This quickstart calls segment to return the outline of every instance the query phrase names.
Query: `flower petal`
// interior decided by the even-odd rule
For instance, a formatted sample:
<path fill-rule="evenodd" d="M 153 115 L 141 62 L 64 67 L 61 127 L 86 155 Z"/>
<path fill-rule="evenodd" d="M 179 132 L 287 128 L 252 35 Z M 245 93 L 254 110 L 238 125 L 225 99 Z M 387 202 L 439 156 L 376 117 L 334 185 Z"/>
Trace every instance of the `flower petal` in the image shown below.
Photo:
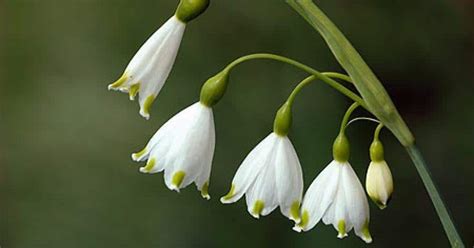
<path fill-rule="evenodd" d="M 278 205 L 278 201 L 275 182 L 275 173 L 274 158 L 274 154 L 270 154 L 268 158 L 267 164 L 256 179 L 254 183 L 250 187 L 246 193 L 246 200 L 248 211 L 253 217 L 257 218 L 261 215 L 263 216 L 267 215 L 273 211 Z"/>
<path fill-rule="evenodd" d="M 349 216 L 350 220 L 354 226 L 355 232 L 357 236 L 361 237 L 365 242 L 370 243 L 372 239 L 368 230 L 369 216 L 369 208 L 367 199 L 363 187 L 360 182 L 357 176 L 352 168 L 349 163 L 346 163 L 346 166 L 343 167 L 342 174 L 342 179 L 347 202 L 347 206 L 350 206 L 350 211 L 348 211 Z"/>
<path fill-rule="evenodd" d="M 268 165 L 268 158 L 274 147 L 276 143 L 277 134 L 271 133 L 256 146 L 247 156 L 239 167 L 233 180 L 231 189 L 226 196 L 221 197 L 221 203 L 231 203 L 235 202 L 241 198 L 247 190 L 254 182 L 258 175 L 262 170 L 262 169 Z"/>
<path fill-rule="evenodd" d="M 302 216 L 301 222 L 293 228 L 296 231 L 307 231 L 313 228 L 321 219 L 333 202 L 337 191 L 341 168 L 341 164 L 336 161 L 332 161 L 316 178 L 311 184 L 304 197 L 301 210 Z"/>
<path fill-rule="evenodd" d="M 173 142 L 169 149 L 166 159 L 166 163 L 174 164 L 173 165 L 175 173 L 182 171 L 185 175 L 179 185 L 175 185 L 172 187 L 184 188 L 193 182 L 201 173 L 204 167 L 209 165 L 209 157 L 214 151 L 208 149 L 215 146 L 208 143 L 214 143 L 214 127 L 212 109 L 201 104 L 202 103 L 197 103 L 190 107 L 195 111 L 190 112 L 182 119 L 181 128 L 177 128 L 172 137 Z"/>
<path fill-rule="evenodd" d="M 291 142 L 287 136 L 279 137 L 281 140 L 275 152 L 275 174 L 277 194 L 278 200 L 282 214 L 298 223 L 300 219 L 299 212 L 299 207 L 302 199 L 303 189 L 303 179 L 301 167 L 297 154 Z"/>
<path fill-rule="evenodd" d="M 171 29 L 164 38 L 160 45 L 156 49 L 149 60 L 147 62 L 147 66 L 140 71 L 136 78 L 140 85 L 139 94 L 140 114 L 147 119 L 149 116 L 149 106 L 154 99 L 156 97 L 163 86 L 170 73 L 175 61 L 185 29 L 185 24 L 173 17 L 170 20 Z"/>
<path fill-rule="evenodd" d="M 185 126 L 190 123 L 185 121 L 186 119 L 190 119 L 186 116 L 194 116 L 198 110 L 198 103 L 195 103 L 179 112 L 159 128 L 157 132 L 155 133 L 142 151 L 132 154 L 132 159 L 138 162 L 146 160 L 150 155 L 152 150 L 163 140 L 165 140 L 164 143 L 168 144 L 165 149 L 168 150 L 167 148 L 170 142 L 174 141 L 175 132 L 179 132 L 179 130 L 188 128 Z M 162 144 L 159 145 L 162 146 Z"/>
<path fill-rule="evenodd" d="M 372 161 L 368 168 L 366 179 L 366 189 L 368 194 L 375 203 L 382 209 L 386 207 L 389 200 L 393 191 L 393 181 L 391 172 L 386 162 L 387 161 L 374 162 Z"/>

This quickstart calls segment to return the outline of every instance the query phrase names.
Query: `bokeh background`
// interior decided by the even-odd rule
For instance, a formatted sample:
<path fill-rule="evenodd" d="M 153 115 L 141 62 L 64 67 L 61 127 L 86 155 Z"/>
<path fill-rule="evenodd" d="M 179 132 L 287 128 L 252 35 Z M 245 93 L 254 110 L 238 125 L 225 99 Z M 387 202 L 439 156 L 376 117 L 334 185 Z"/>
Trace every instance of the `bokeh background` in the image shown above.
<path fill-rule="evenodd" d="M 107 91 L 106 85 L 119 77 L 129 60 L 139 47 L 174 11 L 177 1 L 153 0 L 0 0 L 0 244 L 2 248 L 83 247 L 361 247 L 365 244 L 353 234 L 341 241 L 332 227 L 320 224 L 309 233 L 299 234 L 291 230 L 292 224 L 277 211 L 257 221 L 247 213 L 244 200 L 232 205 L 222 205 L 218 199 L 227 192 L 235 171 L 246 154 L 271 130 L 274 113 L 296 83 L 306 76 L 292 67 L 274 62 L 254 61 L 242 65 L 233 72 L 228 93 L 215 109 L 217 140 L 210 190 L 212 200 L 204 201 L 192 185 L 178 194 L 165 189 L 162 174 L 144 175 L 138 172 L 138 165 L 130 160 L 130 153 L 141 149 L 155 131 L 175 113 L 197 100 L 201 84 L 233 59 L 254 52 L 273 52 L 294 58 L 323 71 L 342 71 L 319 35 L 282 1 L 265 0 L 213 1 L 207 12 L 188 26 L 174 69 L 153 107 L 151 120 L 146 121 L 138 115 L 138 105 L 123 94 Z M 428 0 L 400 1 L 363 0 L 317 1 L 328 15 L 338 24 L 383 82 L 413 132 L 468 247 L 474 244 L 474 168 L 473 164 L 474 86 L 474 8 L 471 0 Z M 385 131 L 382 136 L 396 186 L 391 205 L 381 212 L 371 203 L 371 230 L 374 240 L 372 247 L 449 247 L 448 242 L 425 190 L 406 153 L 393 136 Z M 350 103 L 332 89 L 319 83 L 307 88 L 297 99 L 291 136 L 302 163 L 306 188 L 331 158 L 331 145 L 344 111 Z M 350 126 L 349 135 L 352 146 L 352 165 L 363 182 L 369 159 L 368 150 L 375 124 L 358 122 Z"/>

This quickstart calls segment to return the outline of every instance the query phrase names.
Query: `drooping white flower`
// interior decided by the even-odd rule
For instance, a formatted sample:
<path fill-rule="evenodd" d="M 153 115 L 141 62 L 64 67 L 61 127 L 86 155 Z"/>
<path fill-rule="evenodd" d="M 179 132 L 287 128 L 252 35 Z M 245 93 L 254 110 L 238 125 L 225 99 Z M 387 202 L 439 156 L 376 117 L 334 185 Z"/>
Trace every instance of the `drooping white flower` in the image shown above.
<path fill-rule="evenodd" d="M 370 152 L 371 162 L 368 169 L 366 179 L 366 190 L 372 201 L 376 203 L 380 209 L 386 208 L 387 204 L 391 197 L 393 190 L 393 181 L 391 172 L 384 158 L 384 149 L 382 143 L 378 138 L 378 133 L 377 133 L 370 147 Z"/>
<path fill-rule="evenodd" d="M 338 232 L 338 238 L 346 237 L 348 233 L 353 227 L 357 236 L 369 244 L 372 240 L 368 227 L 369 219 L 369 208 L 366 196 L 363 188 L 357 176 L 348 162 L 342 162 L 334 160 L 316 177 L 305 194 L 301 209 L 302 216 L 301 222 L 293 228 L 297 231 L 307 231 L 313 228 L 321 219 L 327 225 L 332 224 Z"/>
<path fill-rule="evenodd" d="M 232 183 L 230 192 L 225 196 L 221 198 L 221 203 L 232 203 L 237 201 L 245 194 L 249 213 L 256 218 L 267 215 L 279 206 L 282 214 L 295 222 L 299 222 L 299 208 L 302 196 L 303 186 L 303 181 L 300 163 L 295 150 L 289 138 L 285 135 L 279 135 L 272 132 L 253 149 L 244 160 L 237 171 Z"/>
<path fill-rule="evenodd" d="M 177 191 L 185 187 L 194 182 L 204 198 L 209 199 L 208 188 L 215 143 L 215 132 L 213 114 L 212 108 L 206 106 L 199 102 L 188 107 L 177 114 L 162 126 L 155 134 L 143 150 L 137 153 L 132 154 L 133 161 L 142 161 L 147 160 L 147 164 L 140 168 L 140 172 L 147 173 L 157 173 L 164 170 L 165 183 L 169 189 Z"/>
<path fill-rule="evenodd" d="M 366 178 L 366 188 L 367 192 L 370 197 L 377 205 L 381 209 L 386 208 L 387 204 L 391 197 L 393 190 L 393 181 L 391 172 L 385 160 L 381 161 L 372 161 L 369 165 Z"/>
<path fill-rule="evenodd" d="M 139 97 L 140 113 L 144 118 L 149 119 L 149 108 L 160 91 L 169 75 L 174 63 L 182 39 L 186 24 L 175 16 L 173 16 L 150 37 L 141 47 L 129 63 L 120 79 L 108 86 L 108 90 L 117 90 L 129 93 L 130 100 L 133 100 L 138 92 Z"/>

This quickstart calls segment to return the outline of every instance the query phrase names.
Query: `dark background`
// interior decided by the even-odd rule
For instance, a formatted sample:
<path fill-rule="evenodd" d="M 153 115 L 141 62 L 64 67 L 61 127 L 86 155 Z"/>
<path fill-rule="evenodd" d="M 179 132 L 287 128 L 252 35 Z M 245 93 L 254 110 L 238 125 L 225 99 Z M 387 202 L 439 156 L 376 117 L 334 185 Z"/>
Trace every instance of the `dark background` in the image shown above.
<path fill-rule="evenodd" d="M 233 59 L 254 52 L 270 52 L 285 55 L 311 65 L 321 71 L 342 71 L 319 35 L 283 1 L 263 0 L 213 1 L 205 14 L 188 25 L 174 69 L 153 107 L 151 120 L 146 121 L 139 116 L 137 102 L 129 102 L 126 95 L 107 91 L 106 86 L 119 77 L 128 62 L 144 40 L 173 14 L 177 1 L 151 0 L 0 0 L 0 244 L 2 248 L 45 247 L 362 247 L 364 243 L 353 234 L 341 241 L 333 227 L 320 224 L 309 233 L 299 234 L 291 230 L 292 224 L 277 211 L 257 221 L 248 214 L 243 199 L 234 205 L 222 205 L 217 199 L 226 193 L 238 165 L 255 144 L 271 131 L 274 113 L 304 74 L 289 66 L 273 62 L 249 62 L 234 70 L 226 96 L 214 109 L 217 139 L 210 191 L 211 201 L 203 201 L 193 185 L 178 194 L 164 187 L 162 174 L 146 175 L 138 173 L 138 165 L 130 160 L 130 153 L 139 150 L 162 124 L 177 112 L 197 100 L 201 84 Z M 449 0 L 388 1 L 382 0 L 335 0 L 317 2 L 349 38 L 383 82 L 413 132 L 468 247 L 474 244 L 474 198 L 473 133 L 474 117 L 473 33 L 474 14 L 473 1 Z M 384 131 L 382 135 L 395 183 L 394 199 L 386 210 L 380 211 L 370 202 L 373 247 L 445 247 L 449 244 L 426 192 L 406 153 L 389 132 Z M 297 99 L 291 136 L 302 163 L 306 188 L 331 158 L 331 145 L 348 101 L 332 89 L 318 82 L 307 88 Z M 368 149 L 375 124 L 367 122 L 352 124 L 348 133 L 352 146 L 351 163 L 363 182 L 369 158 Z"/>

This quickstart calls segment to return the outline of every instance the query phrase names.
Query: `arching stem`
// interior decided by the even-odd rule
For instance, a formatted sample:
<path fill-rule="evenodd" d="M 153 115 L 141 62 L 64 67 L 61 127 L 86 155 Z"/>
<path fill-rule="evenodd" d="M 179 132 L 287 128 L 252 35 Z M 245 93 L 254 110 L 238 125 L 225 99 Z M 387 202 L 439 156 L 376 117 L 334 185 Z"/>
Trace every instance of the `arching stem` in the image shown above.
<path fill-rule="evenodd" d="M 310 74 L 315 76 L 322 81 L 335 89 L 363 107 L 368 111 L 371 112 L 363 99 L 349 89 L 344 86 L 323 73 L 316 70 L 311 67 L 292 59 L 282 56 L 273 54 L 265 53 L 257 53 L 244 56 L 237 59 L 232 62 L 223 69 L 229 71 L 236 66 L 246 61 L 258 59 L 262 59 L 273 60 L 285 63 L 296 67 Z M 344 77 L 337 73 L 332 73 L 329 75 L 339 77 L 346 81 L 351 81 L 350 78 Z"/>
<path fill-rule="evenodd" d="M 346 126 L 347 128 L 347 122 L 348 124 L 351 115 L 356 108 L 360 106 L 361 105 L 357 102 L 355 102 L 348 108 L 345 114 L 341 123 L 340 129 L 340 133 L 344 133 Z"/>

